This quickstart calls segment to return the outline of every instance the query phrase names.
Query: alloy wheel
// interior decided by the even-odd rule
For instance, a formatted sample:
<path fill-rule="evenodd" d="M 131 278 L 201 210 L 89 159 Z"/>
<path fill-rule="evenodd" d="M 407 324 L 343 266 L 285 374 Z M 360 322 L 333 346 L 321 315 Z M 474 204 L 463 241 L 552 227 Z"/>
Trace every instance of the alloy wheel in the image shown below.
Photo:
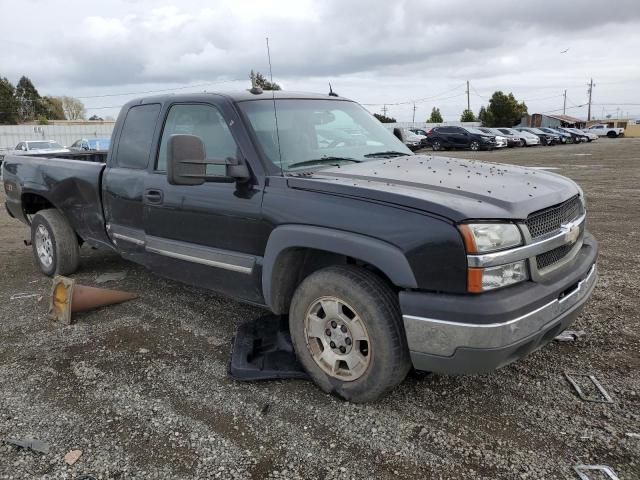
<path fill-rule="evenodd" d="M 306 314 L 304 331 L 308 348 L 315 363 L 329 376 L 344 381 L 354 381 L 361 377 L 368 368 L 371 358 L 371 343 L 364 322 L 355 310 L 345 302 L 337 297 L 327 296 L 318 299 L 312 303 Z"/>

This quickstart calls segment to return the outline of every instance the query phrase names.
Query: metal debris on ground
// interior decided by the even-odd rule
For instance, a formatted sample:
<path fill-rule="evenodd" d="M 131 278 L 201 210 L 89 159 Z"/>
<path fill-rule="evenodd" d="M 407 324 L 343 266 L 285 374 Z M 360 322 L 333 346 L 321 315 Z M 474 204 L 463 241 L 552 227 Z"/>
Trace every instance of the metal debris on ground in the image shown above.
<path fill-rule="evenodd" d="M 31 294 L 27 293 L 17 293 L 12 295 L 11 294 L 10 300 L 14 300 L 30 298 L 35 297 L 40 295 L 39 293 L 35 293 Z"/>
<path fill-rule="evenodd" d="M 95 280 L 96 283 L 100 284 L 112 281 L 121 281 L 125 279 L 127 275 L 126 270 L 121 272 L 117 272 L 105 273 L 98 276 Z"/>
<path fill-rule="evenodd" d="M 48 443 L 40 440 L 27 438 L 28 439 L 14 439 L 9 438 L 2 440 L 6 443 L 22 448 L 29 449 L 36 452 L 45 454 L 49 453 L 50 448 Z"/>
<path fill-rule="evenodd" d="M 64 461 L 69 465 L 74 465 L 79 459 L 82 455 L 82 450 L 70 450 L 64 457 Z"/>
<path fill-rule="evenodd" d="M 584 401 L 600 403 L 613 403 L 613 400 L 610 396 L 595 377 L 595 376 L 589 374 L 571 373 L 565 372 L 564 374 L 567 379 L 576 391 L 579 397 Z M 574 377 L 580 377 L 587 378 L 593 383 L 600 393 L 602 397 L 587 397 L 582 390 Z"/>
<path fill-rule="evenodd" d="M 603 465 L 578 465 L 573 467 L 581 480 L 594 480 L 595 477 L 590 476 L 585 472 L 591 471 L 595 471 L 604 473 L 611 480 L 619 480 L 619 478 L 616 474 L 611 467 Z M 597 478 L 601 478 L 600 476 Z"/>
<path fill-rule="evenodd" d="M 565 330 L 554 338 L 555 341 L 564 342 L 569 342 L 574 341 L 581 337 L 585 335 L 585 331 L 581 330 L 577 331 L 569 330 Z"/>
<path fill-rule="evenodd" d="M 632 438 L 639 438 L 640 440 L 640 433 L 635 433 L 629 432 L 625 434 L 625 435 Z"/>

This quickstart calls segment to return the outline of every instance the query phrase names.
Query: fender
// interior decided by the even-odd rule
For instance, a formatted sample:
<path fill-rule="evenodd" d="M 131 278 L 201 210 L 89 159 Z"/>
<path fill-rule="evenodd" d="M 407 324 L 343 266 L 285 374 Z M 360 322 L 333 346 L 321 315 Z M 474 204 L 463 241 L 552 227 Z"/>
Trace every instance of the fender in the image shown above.
<path fill-rule="evenodd" d="M 417 282 L 407 259 L 402 251 L 392 244 L 370 237 L 350 232 L 306 225 L 284 225 L 273 230 L 268 240 L 263 261 L 262 278 L 263 293 L 266 304 L 272 308 L 272 274 L 278 258 L 281 253 L 290 248 L 312 248 L 355 258 L 368 263 L 379 269 L 397 286 L 405 288 L 417 288 Z"/>

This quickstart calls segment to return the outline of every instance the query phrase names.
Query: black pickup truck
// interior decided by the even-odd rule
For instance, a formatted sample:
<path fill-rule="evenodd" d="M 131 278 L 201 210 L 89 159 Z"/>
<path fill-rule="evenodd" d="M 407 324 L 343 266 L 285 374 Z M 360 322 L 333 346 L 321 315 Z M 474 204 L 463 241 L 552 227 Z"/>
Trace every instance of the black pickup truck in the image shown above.
<path fill-rule="evenodd" d="M 7 210 L 12 217 L 31 225 L 33 252 L 37 265 L 47 275 L 73 273 L 78 266 L 80 245 L 110 249 L 162 275 L 216 291 L 288 316 L 297 356 L 316 383 L 324 390 L 356 402 L 373 400 L 401 382 L 411 368 L 443 373 L 472 373 L 495 369 L 524 356 L 550 341 L 577 318 L 596 283 L 597 242 L 585 229 L 585 202 L 583 192 L 573 181 L 553 173 L 508 165 L 414 154 L 357 103 L 335 96 L 252 91 L 232 94 L 199 94 L 158 96 L 129 102 L 118 116 L 108 154 L 87 158 L 71 153 L 66 158 L 6 156 L 3 167 Z"/>

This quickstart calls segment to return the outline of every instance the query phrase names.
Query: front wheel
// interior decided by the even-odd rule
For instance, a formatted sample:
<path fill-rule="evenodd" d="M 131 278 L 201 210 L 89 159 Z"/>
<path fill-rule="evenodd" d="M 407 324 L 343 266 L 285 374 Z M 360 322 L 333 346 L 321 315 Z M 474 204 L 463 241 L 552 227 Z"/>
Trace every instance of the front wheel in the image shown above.
<path fill-rule="evenodd" d="M 79 246 L 78 239 L 73 229 L 62 214 L 57 209 L 46 209 L 38 212 L 33 218 L 31 224 L 31 234 L 32 248 L 35 261 L 42 272 L 47 276 L 72 274 L 79 266 Z"/>
<path fill-rule="evenodd" d="M 527 144 L 526 140 L 522 139 L 520 141 L 520 146 L 522 147 L 526 147 L 527 145 Z"/>
<path fill-rule="evenodd" d="M 297 289 L 291 303 L 289 321 L 291 337 L 299 360 L 314 381 L 324 392 L 336 394 L 342 398 L 356 403 L 373 401 L 403 381 L 411 366 L 410 358 L 396 293 L 378 276 L 366 269 L 354 266 L 336 265 L 316 271 L 305 279 Z"/>
<path fill-rule="evenodd" d="M 434 151 L 438 151 L 442 149 L 442 147 L 440 141 L 436 140 L 435 139 L 432 143 L 432 150 Z"/>
<path fill-rule="evenodd" d="M 477 151 L 480 149 L 480 145 L 478 141 L 472 141 L 470 144 L 469 148 L 473 151 Z"/>

